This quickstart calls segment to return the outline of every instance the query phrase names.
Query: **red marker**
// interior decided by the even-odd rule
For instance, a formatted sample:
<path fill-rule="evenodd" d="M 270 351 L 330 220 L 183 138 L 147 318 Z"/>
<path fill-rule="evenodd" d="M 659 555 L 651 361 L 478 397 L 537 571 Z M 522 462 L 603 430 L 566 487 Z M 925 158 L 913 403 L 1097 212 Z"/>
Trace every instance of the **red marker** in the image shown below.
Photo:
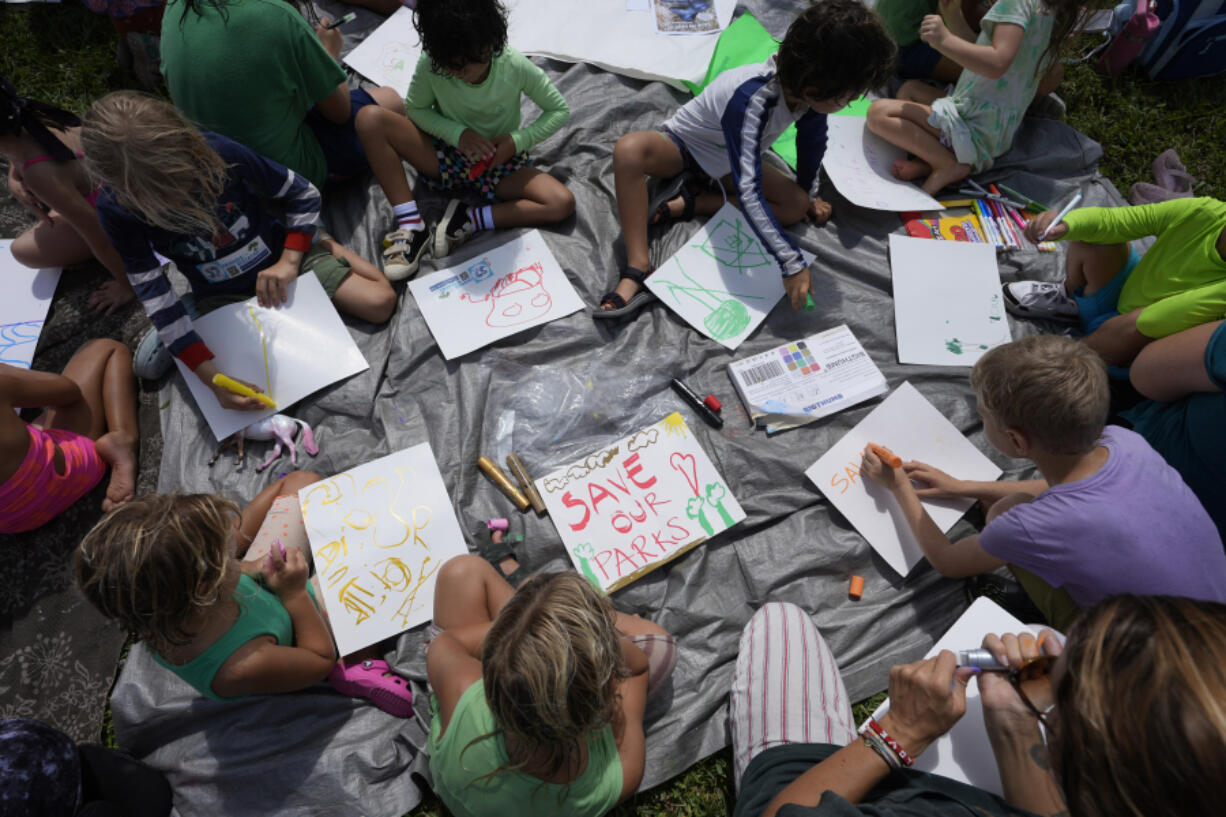
<path fill-rule="evenodd" d="M 483 174 L 489 169 L 492 158 L 491 156 L 478 162 L 471 167 L 468 176 L 470 181 L 475 180 Z"/>

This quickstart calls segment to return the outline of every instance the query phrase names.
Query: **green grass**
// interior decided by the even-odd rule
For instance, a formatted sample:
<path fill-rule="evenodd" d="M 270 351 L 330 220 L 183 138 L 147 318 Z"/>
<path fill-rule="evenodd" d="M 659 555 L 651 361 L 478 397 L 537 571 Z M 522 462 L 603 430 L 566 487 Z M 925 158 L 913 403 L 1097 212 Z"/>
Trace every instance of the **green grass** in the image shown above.
<path fill-rule="evenodd" d="M 1200 180 L 1195 193 L 1226 199 L 1220 168 L 1226 167 L 1226 103 L 1226 77 L 1171 83 L 1152 83 L 1135 71 L 1116 79 L 1101 76 L 1084 64 L 1071 67 L 1059 92 L 1069 106 L 1068 123 L 1100 142 L 1105 152 L 1099 169 L 1125 194 L 1136 181 L 1153 181 L 1149 163 L 1164 149 L 1174 147 L 1190 172 Z M 25 95 L 80 113 L 95 99 L 112 90 L 139 87 L 135 76 L 115 64 L 115 32 L 107 19 L 72 3 L 62 5 L 22 7 L 0 6 L 0 70 Z M 612 812 L 616 817 L 703 816 L 730 815 L 734 799 L 730 752 L 726 749 L 702 761 L 672 781 L 640 795 Z M 427 792 L 427 800 L 411 813 L 412 817 L 437 817 L 445 813 L 438 800 Z M 853 707 L 857 724 L 881 702 L 884 692 Z M 103 741 L 114 745 L 109 708 L 104 721 Z"/>

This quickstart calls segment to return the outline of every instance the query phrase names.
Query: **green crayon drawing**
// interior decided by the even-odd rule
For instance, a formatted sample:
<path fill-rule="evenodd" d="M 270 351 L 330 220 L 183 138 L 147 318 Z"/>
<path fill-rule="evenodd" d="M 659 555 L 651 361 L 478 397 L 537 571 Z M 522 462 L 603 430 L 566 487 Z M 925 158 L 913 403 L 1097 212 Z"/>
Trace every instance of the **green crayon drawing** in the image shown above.
<path fill-rule="evenodd" d="M 732 221 L 722 220 L 709 231 L 710 237 L 708 241 L 692 245 L 720 263 L 724 267 L 744 271 L 771 263 L 758 243 L 745 228 L 740 220 Z"/>
<path fill-rule="evenodd" d="M 976 348 L 987 351 L 990 347 L 986 344 L 964 341 L 957 338 L 952 338 L 945 341 L 946 350 L 954 354 L 960 355 L 964 354 L 964 346 L 972 348 Z"/>
<path fill-rule="evenodd" d="M 989 313 L 989 321 L 1000 322 L 1003 318 L 1003 312 L 1001 308 L 1001 296 L 997 294 L 992 295 Z"/>
<path fill-rule="evenodd" d="M 708 537 L 714 536 L 714 529 L 706 515 L 705 504 L 703 497 L 699 496 L 695 496 L 688 501 L 686 507 L 687 516 L 698 521 Z"/>
<path fill-rule="evenodd" d="M 705 490 L 707 504 L 713 506 L 718 512 L 725 528 L 730 527 L 734 524 L 734 520 L 725 507 L 723 502 L 727 494 L 725 486 L 718 482 L 707 485 Z"/>
<path fill-rule="evenodd" d="M 691 286 L 676 281 L 665 279 L 657 271 L 655 279 L 668 289 L 668 294 L 680 304 L 682 295 L 688 296 L 702 306 L 710 310 L 703 320 L 704 327 L 713 339 L 720 341 L 735 337 L 745 330 L 751 319 L 745 305 L 734 298 L 764 300 L 761 296 L 735 293 L 724 290 L 713 290 L 703 286 L 686 273 L 679 260 L 674 259 L 677 267 Z M 721 296 L 732 296 L 727 299 Z"/>
<path fill-rule="evenodd" d="M 580 543 L 575 546 L 572 551 L 575 557 L 579 560 L 580 570 L 594 587 L 599 591 L 604 591 L 599 580 L 593 571 L 590 560 L 594 558 L 595 552 L 593 546 L 589 543 Z"/>

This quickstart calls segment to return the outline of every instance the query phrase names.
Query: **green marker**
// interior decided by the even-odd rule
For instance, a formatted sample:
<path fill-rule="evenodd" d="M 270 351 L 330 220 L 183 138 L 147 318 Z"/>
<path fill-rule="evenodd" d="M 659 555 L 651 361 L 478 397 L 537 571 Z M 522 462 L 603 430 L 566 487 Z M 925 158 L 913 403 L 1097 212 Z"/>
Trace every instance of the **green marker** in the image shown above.
<path fill-rule="evenodd" d="M 811 294 L 807 294 L 806 299 L 807 297 L 806 303 L 804 307 L 804 312 L 814 312 L 816 309 L 816 307 Z"/>
<path fill-rule="evenodd" d="M 1043 205 L 1019 192 L 1010 188 L 1003 184 L 998 184 L 999 188 L 1007 194 L 1026 203 L 1026 209 L 1034 210 L 1036 212 L 1045 212 L 1048 208 Z"/>

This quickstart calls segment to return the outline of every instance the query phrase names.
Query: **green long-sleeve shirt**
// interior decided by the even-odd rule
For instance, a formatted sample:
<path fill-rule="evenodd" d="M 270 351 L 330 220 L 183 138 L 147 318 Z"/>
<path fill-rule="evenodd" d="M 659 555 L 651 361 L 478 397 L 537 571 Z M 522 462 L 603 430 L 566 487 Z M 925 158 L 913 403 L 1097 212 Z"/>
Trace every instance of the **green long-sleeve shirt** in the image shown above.
<path fill-rule="evenodd" d="M 1141 259 L 1123 288 L 1118 303 L 1118 310 L 1122 315 L 1143 307 L 1137 322 L 1137 330 L 1151 338 L 1164 337 L 1195 326 L 1226 318 L 1226 262 L 1215 246 L 1226 225 L 1226 202 L 1200 197 L 1139 206 L 1110 208 L 1092 207 L 1073 211 L 1064 219 L 1069 228 L 1066 239 L 1099 244 L 1118 243 L 1155 235 L 1157 240 Z"/>
<path fill-rule="evenodd" d="M 475 86 L 449 74 L 435 73 L 427 54 L 422 54 L 415 70 L 406 101 L 408 115 L 421 129 L 453 146 L 458 146 L 459 138 L 466 128 L 489 140 L 508 132 L 513 139 L 517 154 L 525 151 L 557 131 L 569 120 L 570 110 L 565 100 L 542 70 L 516 50 L 508 46 L 492 60 L 489 74 L 483 82 Z M 525 94 L 541 108 L 542 113 L 532 124 L 521 128 L 520 93 Z"/>

